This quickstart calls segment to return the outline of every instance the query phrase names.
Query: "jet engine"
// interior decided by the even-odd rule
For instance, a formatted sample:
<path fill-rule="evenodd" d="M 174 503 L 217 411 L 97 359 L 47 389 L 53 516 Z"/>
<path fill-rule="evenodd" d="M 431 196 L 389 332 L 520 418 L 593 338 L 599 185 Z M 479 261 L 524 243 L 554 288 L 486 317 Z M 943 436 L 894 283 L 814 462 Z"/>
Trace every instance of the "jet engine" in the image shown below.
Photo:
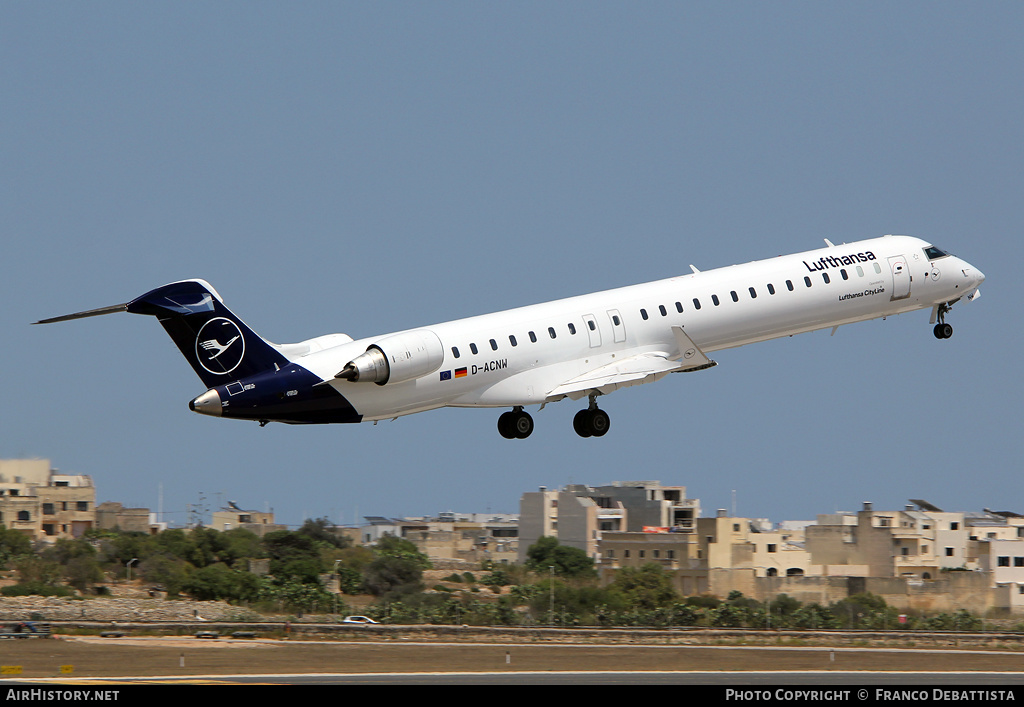
<path fill-rule="evenodd" d="M 373 382 L 382 386 L 388 383 L 398 383 L 414 379 L 437 370 L 443 362 L 443 349 L 440 339 L 430 330 L 416 330 L 387 337 L 369 346 L 366 351 L 349 362 L 334 378 L 356 382 Z"/>

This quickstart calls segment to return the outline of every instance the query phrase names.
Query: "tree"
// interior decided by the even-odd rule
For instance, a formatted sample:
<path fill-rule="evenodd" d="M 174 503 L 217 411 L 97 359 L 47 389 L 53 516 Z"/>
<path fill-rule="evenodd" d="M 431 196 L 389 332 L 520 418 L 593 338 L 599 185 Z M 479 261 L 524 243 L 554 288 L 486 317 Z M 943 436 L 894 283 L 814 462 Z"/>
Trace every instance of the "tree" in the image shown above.
<path fill-rule="evenodd" d="M 633 606 L 645 609 L 652 609 L 669 605 L 675 603 L 679 597 L 672 585 L 672 578 L 661 566 L 655 563 L 648 563 L 638 567 L 624 567 L 616 571 L 611 587 L 621 592 L 624 596 L 627 603 Z"/>
<path fill-rule="evenodd" d="M 256 599 L 259 593 L 260 581 L 257 576 L 247 572 L 231 569 L 222 563 L 215 563 L 195 570 L 190 573 L 183 586 L 183 591 L 195 599 L 204 600 L 250 601 Z"/>
<path fill-rule="evenodd" d="M 314 541 L 307 535 L 282 529 L 268 534 L 263 539 L 263 544 L 271 560 L 270 565 L 270 573 L 281 578 L 292 577 L 303 583 L 319 583 L 319 574 L 324 571 L 319 552 Z"/>
<path fill-rule="evenodd" d="M 802 603 L 798 600 L 784 593 L 778 594 L 774 600 L 770 601 L 769 606 L 770 612 L 772 617 L 787 617 L 792 615 L 800 608 Z"/>
<path fill-rule="evenodd" d="M 177 558 L 165 553 L 160 553 L 151 556 L 141 561 L 138 567 L 139 573 L 146 581 L 160 585 L 171 596 L 177 596 L 182 590 L 188 580 L 188 574 L 190 567 L 184 559 Z"/>
<path fill-rule="evenodd" d="M 386 535 L 379 540 L 374 549 L 375 559 L 365 567 L 363 576 L 364 589 L 377 596 L 400 595 L 422 591 L 422 578 L 423 570 L 431 566 L 428 558 L 419 551 L 414 544 L 407 540 L 393 536 Z"/>
<path fill-rule="evenodd" d="M 63 578 L 68 584 L 81 592 L 85 592 L 103 580 L 103 573 L 98 562 L 96 549 L 88 540 L 81 538 L 72 540 L 61 537 L 52 547 L 48 548 L 41 553 L 44 559 L 51 561 L 62 567 Z"/>
<path fill-rule="evenodd" d="M 596 576 L 593 559 L 588 556 L 585 551 L 578 548 L 561 545 L 556 537 L 542 536 L 539 540 L 528 548 L 526 566 L 536 573 L 547 573 L 553 566 L 555 575 L 562 577 L 589 578 Z"/>
<path fill-rule="evenodd" d="M 31 542 L 27 535 L 16 530 L 8 529 L 4 526 L 0 524 L 0 565 L 5 566 L 14 558 L 31 554 L 32 548 Z"/>
<path fill-rule="evenodd" d="M 334 532 L 334 526 L 326 517 L 321 517 L 316 519 L 306 519 L 297 532 L 307 536 L 315 542 L 334 547 L 340 549 L 348 547 L 352 544 L 349 539 Z"/>

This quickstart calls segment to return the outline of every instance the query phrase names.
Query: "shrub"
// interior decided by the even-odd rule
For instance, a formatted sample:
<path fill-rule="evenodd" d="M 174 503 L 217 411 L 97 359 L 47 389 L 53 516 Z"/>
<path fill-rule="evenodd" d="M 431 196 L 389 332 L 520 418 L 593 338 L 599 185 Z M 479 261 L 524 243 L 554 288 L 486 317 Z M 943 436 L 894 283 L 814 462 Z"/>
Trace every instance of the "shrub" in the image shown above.
<path fill-rule="evenodd" d="M 75 595 L 75 591 L 69 587 L 52 585 L 38 581 L 32 580 L 31 581 L 23 582 L 0 589 L 0 595 L 7 597 L 13 597 L 33 595 L 46 596 L 67 597 Z"/>

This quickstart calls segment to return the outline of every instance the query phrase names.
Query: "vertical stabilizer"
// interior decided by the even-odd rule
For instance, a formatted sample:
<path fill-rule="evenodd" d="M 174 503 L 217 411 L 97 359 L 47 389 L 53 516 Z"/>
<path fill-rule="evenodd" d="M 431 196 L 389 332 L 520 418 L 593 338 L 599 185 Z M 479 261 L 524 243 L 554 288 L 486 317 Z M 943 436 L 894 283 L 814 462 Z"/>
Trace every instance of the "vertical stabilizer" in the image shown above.
<path fill-rule="evenodd" d="M 255 333 L 226 307 L 217 292 L 205 280 L 184 280 L 157 288 L 127 303 L 125 310 L 132 313 L 156 316 L 179 349 L 205 384 L 211 388 L 270 369 L 287 365 L 289 361 L 270 344 Z"/>

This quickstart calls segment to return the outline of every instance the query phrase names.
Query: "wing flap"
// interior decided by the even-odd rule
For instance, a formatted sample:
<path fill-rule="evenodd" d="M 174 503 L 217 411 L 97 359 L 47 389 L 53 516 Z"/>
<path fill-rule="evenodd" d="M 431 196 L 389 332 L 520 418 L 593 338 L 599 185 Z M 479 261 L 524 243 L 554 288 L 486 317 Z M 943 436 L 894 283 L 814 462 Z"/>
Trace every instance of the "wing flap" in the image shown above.
<path fill-rule="evenodd" d="M 656 381 L 668 373 L 708 369 L 716 365 L 690 338 L 680 326 L 673 326 L 672 330 L 678 349 L 671 354 L 662 352 L 646 352 L 595 368 L 557 386 L 548 393 L 548 399 L 565 396 L 578 397 L 593 391 L 606 394 L 620 388 Z"/>

